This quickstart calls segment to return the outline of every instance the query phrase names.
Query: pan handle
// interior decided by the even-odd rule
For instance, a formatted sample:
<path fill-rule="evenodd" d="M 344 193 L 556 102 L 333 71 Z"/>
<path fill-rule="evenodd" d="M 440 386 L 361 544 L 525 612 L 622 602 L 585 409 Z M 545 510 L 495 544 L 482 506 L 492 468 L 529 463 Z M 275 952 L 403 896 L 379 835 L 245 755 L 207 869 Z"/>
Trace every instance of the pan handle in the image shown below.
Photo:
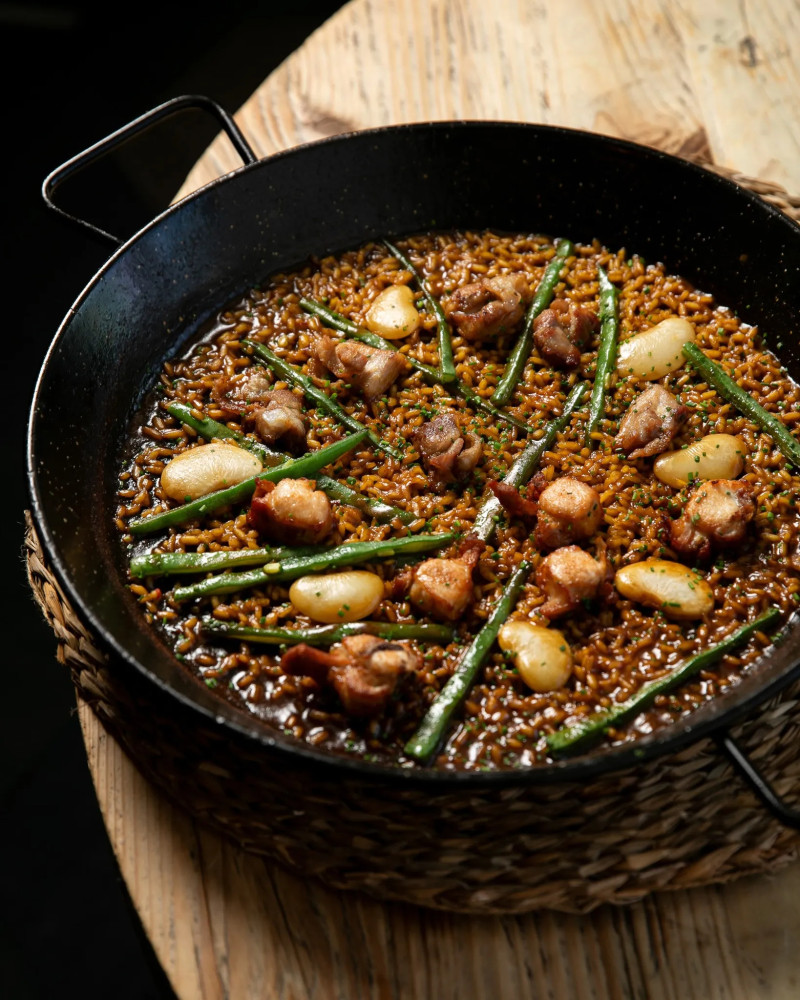
<path fill-rule="evenodd" d="M 120 246 L 124 241 L 79 217 L 72 215 L 54 203 L 53 197 L 59 186 L 71 176 L 81 171 L 114 149 L 163 120 L 179 112 L 190 109 L 199 109 L 207 112 L 217 119 L 246 165 L 257 161 L 257 156 L 231 117 L 223 108 L 211 99 L 201 95 L 184 95 L 172 99 L 149 111 L 65 162 L 50 173 L 43 183 L 42 194 L 47 206 L 66 218 L 116 246 Z"/>
<path fill-rule="evenodd" d="M 781 823 L 791 828 L 800 829 L 800 810 L 787 805 L 778 795 L 760 771 L 743 750 L 736 740 L 726 730 L 713 735 L 716 743 L 729 759 L 734 767 L 764 804 Z"/>

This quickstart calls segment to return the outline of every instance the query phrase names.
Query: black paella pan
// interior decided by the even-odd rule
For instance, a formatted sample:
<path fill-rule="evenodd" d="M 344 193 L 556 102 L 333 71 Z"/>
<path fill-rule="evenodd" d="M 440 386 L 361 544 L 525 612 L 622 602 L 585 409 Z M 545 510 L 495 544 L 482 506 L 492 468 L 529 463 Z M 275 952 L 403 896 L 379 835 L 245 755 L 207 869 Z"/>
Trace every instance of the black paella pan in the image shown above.
<path fill-rule="evenodd" d="M 795 379 L 800 377 L 795 319 L 800 313 L 800 228 L 746 189 L 685 161 L 645 147 L 580 131 L 517 123 L 451 122 L 398 126 L 337 136 L 258 161 L 227 115 L 205 98 L 181 98 L 157 109 L 51 174 L 44 187 L 48 202 L 61 182 L 131 135 L 187 106 L 199 105 L 220 118 L 246 165 L 170 208 L 117 249 L 80 295 L 56 335 L 42 368 L 31 410 L 28 459 L 32 511 L 42 546 L 70 604 L 108 657 L 110 724 L 139 765 L 184 805 L 223 828 L 249 831 L 239 839 L 257 847 L 259 822 L 272 839 L 277 821 L 254 791 L 265 774 L 291 775 L 294 789 L 349 788 L 355 796 L 407 796 L 406 805 L 434 825 L 442 820 L 430 800 L 498 796 L 542 783 L 584 780 L 634 767 L 712 734 L 758 780 L 726 729 L 791 682 L 800 671 L 800 651 L 795 624 L 743 682 L 671 726 L 621 747 L 602 747 L 582 756 L 526 770 L 489 773 L 399 769 L 334 757 L 295 742 L 224 702 L 188 674 L 144 621 L 128 585 L 112 517 L 119 458 L 131 420 L 164 359 L 175 354 L 224 303 L 278 269 L 368 241 L 429 229 L 486 228 L 570 234 L 572 240 L 628 247 L 699 284 L 784 344 L 779 356 Z M 758 789 L 786 823 L 798 818 L 761 783 Z"/>

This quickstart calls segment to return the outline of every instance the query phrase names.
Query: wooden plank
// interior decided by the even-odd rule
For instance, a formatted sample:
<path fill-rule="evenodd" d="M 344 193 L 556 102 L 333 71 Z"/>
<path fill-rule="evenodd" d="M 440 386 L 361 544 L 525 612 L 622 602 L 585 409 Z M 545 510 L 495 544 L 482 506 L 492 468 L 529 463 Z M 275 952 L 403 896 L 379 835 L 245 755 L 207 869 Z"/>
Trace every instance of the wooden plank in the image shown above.
<path fill-rule="evenodd" d="M 800 131 L 795 127 L 800 80 L 798 0 L 767 3 L 668 2 L 642 4 L 632 0 L 574 0 L 568 14 L 542 0 L 495 0 L 491 5 L 469 0 L 354 0 L 335 15 L 271 75 L 235 116 L 260 155 L 341 132 L 399 122 L 455 118 L 509 119 L 565 125 L 618 136 L 682 154 L 703 154 L 721 164 L 800 192 Z M 217 139 L 188 177 L 180 195 L 240 165 L 226 138 Z"/>

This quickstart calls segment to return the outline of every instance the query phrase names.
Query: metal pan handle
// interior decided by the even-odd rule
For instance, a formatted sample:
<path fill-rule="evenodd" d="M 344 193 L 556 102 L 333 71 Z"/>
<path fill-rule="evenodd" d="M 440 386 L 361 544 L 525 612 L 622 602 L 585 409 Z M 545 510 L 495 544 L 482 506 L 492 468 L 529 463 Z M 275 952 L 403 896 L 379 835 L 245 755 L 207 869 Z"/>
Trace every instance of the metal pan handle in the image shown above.
<path fill-rule="evenodd" d="M 257 161 L 257 156 L 233 120 L 223 108 L 211 99 L 201 95 L 185 95 L 174 98 L 147 112 L 70 159 L 51 172 L 43 183 L 42 194 L 47 206 L 71 221 L 87 229 L 95 235 L 117 247 L 124 241 L 85 220 L 71 214 L 55 204 L 53 197 L 59 186 L 71 176 L 81 171 L 111 151 L 163 120 L 185 110 L 192 109 L 205 111 L 216 118 L 246 165 Z"/>
<path fill-rule="evenodd" d="M 727 730 L 714 735 L 715 741 L 731 762 L 734 767 L 764 804 L 780 822 L 791 828 L 800 829 L 800 810 L 787 805 L 774 790 L 767 780 Z"/>

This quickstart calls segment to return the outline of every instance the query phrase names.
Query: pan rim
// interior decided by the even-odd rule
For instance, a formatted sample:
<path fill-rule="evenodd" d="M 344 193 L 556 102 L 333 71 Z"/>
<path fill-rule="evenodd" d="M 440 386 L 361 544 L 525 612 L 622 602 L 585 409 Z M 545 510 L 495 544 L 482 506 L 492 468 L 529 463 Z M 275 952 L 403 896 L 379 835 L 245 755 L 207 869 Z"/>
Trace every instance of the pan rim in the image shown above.
<path fill-rule="evenodd" d="M 244 737 L 253 745 L 358 779 L 444 785 L 454 790 L 571 781 L 624 770 L 679 750 L 737 721 L 800 675 L 800 658 L 767 683 L 751 685 L 756 689 L 733 704 L 722 695 L 669 726 L 625 744 L 602 748 L 600 752 L 529 767 L 486 771 L 424 768 L 373 763 L 321 750 L 287 739 L 258 719 L 220 699 L 218 709 L 213 712 L 157 675 L 122 645 L 97 616 L 75 584 L 45 515 L 35 460 L 38 405 L 48 363 L 89 294 L 131 247 L 192 201 L 250 171 L 256 171 L 277 160 L 304 155 L 304 150 L 357 141 L 366 142 L 400 132 L 514 129 L 534 133 L 576 136 L 609 148 L 620 149 L 637 157 L 675 164 L 677 169 L 703 175 L 707 182 L 735 192 L 737 197 L 789 228 L 799 238 L 800 226 L 749 189 L 692 161 L 641 144 L 585 130 L 552 125 L 510 121 L 455 119 L 382 126 L 316 139 L 275 153 L 216 178 L 167 207 L 117 248 L 85 285 L 59 326 L 47 350 L 36 381 L 29 414 L 26 451 L 28 487 L 35 524 L 48 559 L 66 595 L 106 651 L 186 709 Z M 759 669 L 775 650 L 772 646 L 759 661 Z M 787 626 L 789 637 L 796 628 L 795 615 Z"/>

